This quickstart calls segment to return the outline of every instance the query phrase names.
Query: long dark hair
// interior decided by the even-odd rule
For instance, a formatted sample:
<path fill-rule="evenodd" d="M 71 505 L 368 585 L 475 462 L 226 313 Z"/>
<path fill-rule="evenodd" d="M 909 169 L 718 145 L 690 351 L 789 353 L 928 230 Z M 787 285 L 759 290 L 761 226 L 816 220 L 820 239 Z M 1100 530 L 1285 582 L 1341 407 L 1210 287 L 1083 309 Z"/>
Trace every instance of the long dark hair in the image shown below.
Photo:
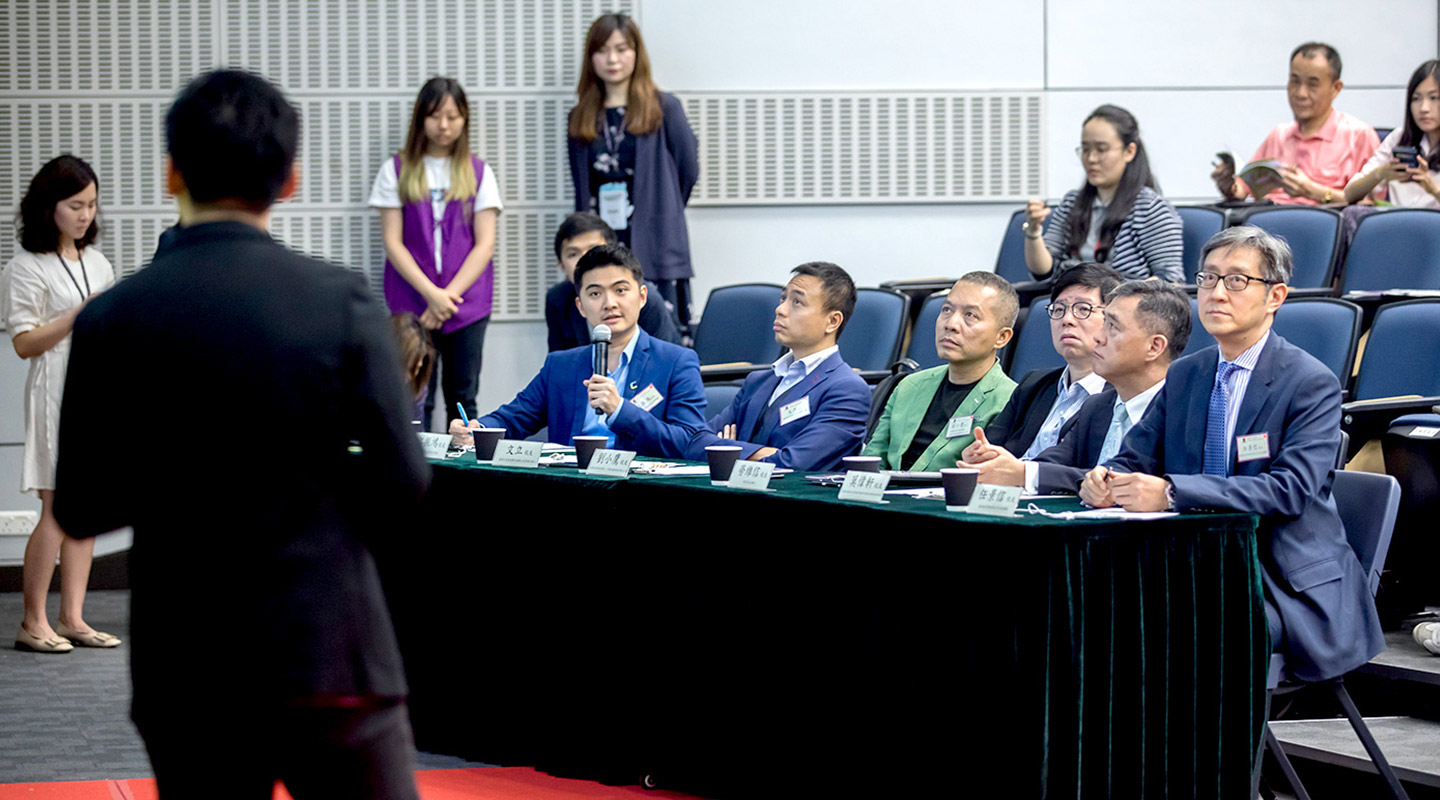
<path fill-rule="evenodd" d="M 604 114 L 605 91 L 603 83 L 594 70 L 593 55 L 603 47 L 616 30 L 621 31 L 635 54 L 634 70 L 630 79 L 625 116 L 625 129 L 630 133 L 641 135 L 654 132 L 661 125 L 662 113 L 657 88 L 651 76 L 650 62 L 637 24 L 626 14 L 607 14 L 596 19 L 589 28 L 577 88 L 578 102 L 571 112 L 568 125 L 569 136 L 590 142 L 599 136 L 599 120 Z"/>
<path fill-rule="evenodd" d="M 465 122 L 461 133 L 453 146 L 450 156 L 451 178 L 446 200 L 464 200 L 475 195 L 477 191 L 475 173 L 470 157 L 470 116 L 467 97 L 461 85 L 455 79 L 444 77 L 433 77 L 423 85 L 416 98 L 404 149 L 401 153 L 401 167 L 397 176 L 398 193 L 402 200 L 412 202 L 428 199 L 428 187 L 426 183 L 424 161 L 429 145 L 424 128 L 425 119 L 438 110 L 447 97 L 452 98 Z"/>
<path fill-rule="evenodd" d="M 1416 122 L 1412 111 L 1411 100 L 1420 83 L 1428 77 L 1433 77 L 1440 83 L 1440 60 L 1431 59 L 1421 64 L 1411 76 L 1406 90 L 1405 103 L 1404 125 L 1398 144 L 1402 146 L 1412 146 L 1418 148 L 1425 135 Z M 1440 171 L 1440 146 L 1432 149 L 1427 159 L 1429 171 Z"/>
<path fill-rule="evenodd" d="M 59 233 L 54 218 L 55 207 L 60 202 L 81 192 L 93 183 L 99 189 L 98 177 L 92 168 L 83 160 L 73 155 L 65 154 L 48 161 L 35 175 L 20 203 L 16 217 L 17 237 L 23 249 L 36 253 L 55 252 L 59 246 Z M 83 236 L 74 243 L 79 251 L 93 243 L 100 233 L 97 214 Z"/>
<path fill-rule="evenodd" d="M 1106 211 L 1097 240 L 1096 261 L 1105 261 L 1118 229 L 1130 213 L 1141 188 L 1148 187 L 1159 193 L 1159 187 L 1150 170 L 1145 149 L 1139 135 L 1138 123 L 1128 110 L 1112 105 L 1102 105 L 1094 110 L 1083 122 L 1100 119 L 1110 123 L 1115 129 L 1122 143 L 1122 149 L 1133 143 L 1137 146 L 1135 157 L 1126 165 L 1115 194 Z M 1077 256 L 1089 233 L 1091 211 L 1098 194 L 1096 188 L 1087 181 L 1082 186 L 1079 195 L 1067 218 L 1069 256 Z"/>

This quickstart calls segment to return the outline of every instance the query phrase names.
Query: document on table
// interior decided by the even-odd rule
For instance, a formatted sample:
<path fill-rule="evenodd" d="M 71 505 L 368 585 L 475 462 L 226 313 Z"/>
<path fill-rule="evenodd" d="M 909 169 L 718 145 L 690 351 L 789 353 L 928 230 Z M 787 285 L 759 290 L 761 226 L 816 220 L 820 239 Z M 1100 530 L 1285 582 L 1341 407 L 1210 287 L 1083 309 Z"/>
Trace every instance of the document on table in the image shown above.
<path fill-rule="evenodd" d="M 1135 520 L 1154 520 L 1178 516 L 1178 512 L 1132 512 L 1117 508 L 1107 508 L 1103 509 L 1091 509 L 1072 513 L 1074 519 L 1109 519 L 1130 521 Z"/>

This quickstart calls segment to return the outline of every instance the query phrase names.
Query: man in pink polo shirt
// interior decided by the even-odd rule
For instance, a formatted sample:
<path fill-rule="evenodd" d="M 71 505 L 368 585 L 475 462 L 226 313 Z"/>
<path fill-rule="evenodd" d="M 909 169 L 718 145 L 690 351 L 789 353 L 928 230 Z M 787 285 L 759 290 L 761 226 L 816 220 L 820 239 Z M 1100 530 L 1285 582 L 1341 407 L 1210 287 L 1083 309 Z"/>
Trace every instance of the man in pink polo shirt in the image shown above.
<path fill-rule="evenodd" d="M 1344 203 L 1344 185 L 1359 172 L 1379 145 L 1379 139 L 1373 127 L 1332 107 L 1333 101 L 1342 89 L 1340 56 L 1332 46 L 1310 41 L 1292 51 L 1287 96 L 1295 121 L 1276 125 L 1250 160 L 1274 159 L 1280 162 L 1283 187 L 1264 195 L 1275 203 L 1317 205 Z M 1232 168 L 1222 163 L 1211 175 L 1226 201 L 1251 196 L 1251 187 L 1235 176 Z"/>

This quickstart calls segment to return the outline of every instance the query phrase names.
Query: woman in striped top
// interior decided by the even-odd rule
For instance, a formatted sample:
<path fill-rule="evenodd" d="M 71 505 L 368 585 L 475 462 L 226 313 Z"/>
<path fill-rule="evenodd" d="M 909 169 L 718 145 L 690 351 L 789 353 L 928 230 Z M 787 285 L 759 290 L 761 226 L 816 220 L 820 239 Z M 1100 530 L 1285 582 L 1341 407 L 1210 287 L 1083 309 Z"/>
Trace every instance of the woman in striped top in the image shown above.
<path fill-rule="evenodd" d="M 1081 145 L 1076 150 L 1086 171 L 1086 181 L 1080 189 L 1069 191 L 1054 212 L 1054 218 L 1042 235 L 1041 225 L 1052 212 L 1041 200 L 1031 200 L 1027 207 L 1025 255 L 1029 270 L 1040 279 L 1081 260 L 1106 263 L 1126 278 L 1141 279 L 1154 276 L 1176 284 L 1183 281 L 1183 251 L 1182 224 L 1177 212 L 1159 193 L 1159 187 L 1150 170 L 1136 120 L 1126 109 L 1103 104 L 1084 120 Z"/>

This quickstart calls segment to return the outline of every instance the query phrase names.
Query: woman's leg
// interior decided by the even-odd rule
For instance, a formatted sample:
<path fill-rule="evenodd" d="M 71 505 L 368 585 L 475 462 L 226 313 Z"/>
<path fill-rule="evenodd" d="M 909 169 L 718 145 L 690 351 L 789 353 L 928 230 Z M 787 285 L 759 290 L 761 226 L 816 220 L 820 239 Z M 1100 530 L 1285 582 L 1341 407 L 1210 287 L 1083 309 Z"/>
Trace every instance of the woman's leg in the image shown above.
<path fill-rule="evenodd" d="M 55 639 L 55 633 L 49 622 L 46 608 L 48 591 L 53 576 L 56 558 L 59 552 L 64 535 L 52 514 L 53 490 L 41 489 L 39 493 L 42 503 L 41 516 L 27 543 L 24 556 L 22 582 L 24 611 L 22 626 L 26 632 L 43 640 Z"/>
<path fill-rule="evenodd" d="M 62 530 L 62 539 L 60 547 L 60 578 L 61 600 L 58 616 L 59 624 L 73 631 L 87 632 L 92 629 L 83 621 L 83 607 L 93 560 L 94 538 L 75 539 L 64 535 Z"/>

